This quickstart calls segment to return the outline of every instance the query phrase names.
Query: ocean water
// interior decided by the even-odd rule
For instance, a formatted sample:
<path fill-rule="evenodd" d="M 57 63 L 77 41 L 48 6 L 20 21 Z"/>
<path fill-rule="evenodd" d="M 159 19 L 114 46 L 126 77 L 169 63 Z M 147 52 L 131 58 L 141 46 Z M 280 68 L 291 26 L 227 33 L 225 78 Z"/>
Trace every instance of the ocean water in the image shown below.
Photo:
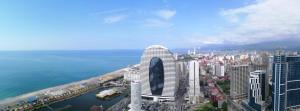
<path fill-rule="evenodd" d="M 121 100 L 126 96 L 126 93 L 123 93 L 119 95 L 113 97 L 107 100 L 105 100 L 99 99 L 95 96 L 101 91 L 108 88 L 99 88 L 99 89 L 92 91 L 89 92 L 79 96 L 62 101 L 49 105 L 49 106 L 55 110 L 59 110 L 60 109 L 65 108 L 67 109 L 62 110 L 65 111 L 90 111 L 90 108 L 94 105 L 99 106 L 103 105 L 101 106 L 105 109 L 109 108 L 117 103 Z M 50 108 L 45 107 L 39 110 L 40 111 L 52 111 L 48 109 Z M 67 107 L 65 106 L 71 106 L 67 108 L 66 108 Z"/>
<path fill-rule="evenodd" d="M 13 97 L 22 94 L 50 87 L 81 80 L 100 75 L 122 68 L 135 64 L 139 63 L 142 50 L 98 50 L 96 51 L 0 51 L 0 100 L 10 97 Z"/>

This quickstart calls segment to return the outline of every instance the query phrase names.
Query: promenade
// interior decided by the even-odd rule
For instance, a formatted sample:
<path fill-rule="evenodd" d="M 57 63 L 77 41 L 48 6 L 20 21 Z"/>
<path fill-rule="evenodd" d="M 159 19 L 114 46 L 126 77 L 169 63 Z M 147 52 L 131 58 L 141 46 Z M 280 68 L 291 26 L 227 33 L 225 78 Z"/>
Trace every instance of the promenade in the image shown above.
<path fill-rule="evenodd" d="M 75 97 L 83 94 L 101 87 L 111 86 L 112 85 L 116 85 L 116 83 L 112 83 L 111 81 L 120 78 L 122 78 L 124 73 L 129 70 L 127 68 L 123 68 L 112 72 L 95 77 L 90 78 L 88 79 L 70 83 L 53 87 L 25 94 L 11 98 L 3 99 L 5 100 L 0 101 L 0 111 L 13 110 L 36 110 L 44 107 L 48 107 L 48 105 L 61 101 Z M 134 65 L 137 66 L 139 65 Z"/>

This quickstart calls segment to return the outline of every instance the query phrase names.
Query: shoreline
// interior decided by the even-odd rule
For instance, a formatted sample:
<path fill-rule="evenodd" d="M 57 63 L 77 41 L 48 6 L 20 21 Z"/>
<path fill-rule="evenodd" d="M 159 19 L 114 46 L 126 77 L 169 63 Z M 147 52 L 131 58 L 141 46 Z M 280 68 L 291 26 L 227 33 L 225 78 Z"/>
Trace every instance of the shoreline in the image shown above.
<path fill-rule="evenodd" d="M 24 102 L 28 100 L 28 99 L 32 97 L 36 97 L 38 99 L 36 100 L 41 99 L 43 104 L 45 104 L 44 102 L 44 98 L 47 97 L 48 99 L 54 98 L 58 97 L 58 100 L 50 101 L 51 102 L 45 101 L 47 102 L 46 104 L 50 103 L 54 103 L 75 97 L 76 97 L 83 94 L 98 88 L 103 87 L 101 84 L 108 82 L 117 78 L 123 77 L 123 75 L 128 69 L 128 67 L 125 68 L 122 68 L 105 74 L 83 80 L 73 82 L 56 86 L 43 89 L 23 94 L 18 96 L 6 98 L 7 99 L 0 100 L 0 110 L 2 109 L 6 109 L 9 107 L 18 105 L 20 102 Z M 66 98 L 60 97 L 65 95 L 66 94 L 70 94 Z M 134 66 L 139 66 L 139 64 L 135 64 Z M 48 98 L 48 97 L 52 97 L 50 98 Z"/>

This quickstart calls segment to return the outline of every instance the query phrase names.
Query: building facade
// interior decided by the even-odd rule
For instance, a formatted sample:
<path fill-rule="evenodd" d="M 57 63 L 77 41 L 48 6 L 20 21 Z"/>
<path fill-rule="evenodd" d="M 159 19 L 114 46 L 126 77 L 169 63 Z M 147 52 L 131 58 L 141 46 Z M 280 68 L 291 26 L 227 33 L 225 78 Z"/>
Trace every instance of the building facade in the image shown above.
<path fill-rule="evenodd" d="M 267 75 L 265 70 L 257 70 L 255 71 L 250 73 L 249 82 L 248 88 L 249 86 L 248 95 L 248 99 L 244 101 L 243 102 L 242 104 L 247 111 L 264 111 L 265 109 L 265 99 L 262 98 L 266 98 L 265 91 L 266 91 L 265 89 L 268 84 L 264 81 L 266 81 L 266 77 Z"/>
<path fill-rule="evenodd" d="M 141 97 L 141 82 L 138 80 L 133 80 L 135 81 L 131 81 L 131 100 L 130 107 L 130 111 L 141 111 L 142 102 Z"/>
<path fill-rule="evenodd" d="M 224 67 L 223 63 L 216 63 L 215 66 L 215 71 L 216 75 L 221 77 L 225 76 L 225 65 Z"/>
<path fill-rule="evenodd" d="M 279 111 L 295 109 L 299 109 L 300 103 L 300 56 L 287 56 L 283 51 L 279 51 L 274 55 L 273 60 L 273 65 L 272 78 L 273 76 L 272 83 L 272 88 L 273 86 L 272 95 L 272 107 L 273 111 Z"/>
<path fill-rule="evenodd" d="M 230 96 L 234 99 L 245 99 L 247 96 L 248 89 L 247 89 L 248 84 L 249 72 L 249 65 L 236 65 L 232 66 L 230 73 L 231 71 L 230 80 L 231 80 L 230 83 Z"/>
<path fill-rule="evenodd" d="M 189 95 L 189 99 L 190 103 L 194 104 L 199 103 L 200 97 L 200 79 L 199 75 L 200 75 L 199 71 L 200 69 L 199 62 L 195 60 L 193 60 L 189 62 L 189 93 L 188 91 Z"/>
<path fill-rule="evenodd" d="M 230 81 L 231 79 L 230 86 L 230 96 L 234 99 L 246 99 L 248 95 L 248 81 L 250 76 L 250 72 L 258 70 L 266 70 L 267 68 L 267 66 L 260 64 L 252 63 L 250 62 L 246 64 L 236 65 L 231 66 L 230 73 Z M 267 90 L 266 88 L 266 92 L 268 92 Z M 267 81 L 267 78 L 266 79 Z"/>
<path fill-rule="evenodd" d="M 177 90 L 178 84 L 178 75 L 176 72 L 176 64 L 175 59 L 171 52 L 166 48 L 162 46 L 158 45 L 153 45 L 146 48 L 141 58 L 140 69 L 141 78 L 142 86 L 142 98 L 156 101 L 160 100 L 173 101 L 175 100 L 175 95 Z"/>
<path fill-rule="evenodd" d="M 140 76 L 138 67 L 130 66 L 129 66 L 124 74 L 123 78 L 124 78 L 125 81 L 127 81 L 140 80 Z"/>

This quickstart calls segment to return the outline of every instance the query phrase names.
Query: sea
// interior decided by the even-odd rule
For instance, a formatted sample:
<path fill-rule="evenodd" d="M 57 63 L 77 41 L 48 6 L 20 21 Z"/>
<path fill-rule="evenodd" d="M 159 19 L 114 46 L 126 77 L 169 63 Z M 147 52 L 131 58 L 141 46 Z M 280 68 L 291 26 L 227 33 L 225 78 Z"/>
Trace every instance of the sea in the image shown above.
<path fill-rule="evenodd" d="M 43 89 L 55 86 L 77 81 L 86 79 L 104 74 L 110 72 L 114 71 L 118 69 L 127 67 L 128 65 L 132 65 L 140 63 L 140 58 L 142 54 L 142 50 L 91 50 L 87 51 L 73 50 L 71 51 L 0 51 L 0 100 Z"/>

